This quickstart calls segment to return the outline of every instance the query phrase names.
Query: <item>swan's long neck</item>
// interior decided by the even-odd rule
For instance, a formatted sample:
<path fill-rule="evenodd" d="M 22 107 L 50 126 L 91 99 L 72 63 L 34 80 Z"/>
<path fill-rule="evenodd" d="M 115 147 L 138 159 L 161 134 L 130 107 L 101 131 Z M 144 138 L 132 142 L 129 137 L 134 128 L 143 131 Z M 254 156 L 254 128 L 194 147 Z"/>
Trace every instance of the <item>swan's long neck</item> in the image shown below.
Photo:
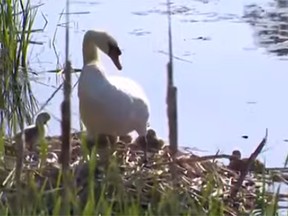
<path fill-rule="evenodd" d="M 86 65 L 89 63 L 96 62 L 100 61 L 99 60 L 99 57 L 98 48 L 94 42 L 90 40 L 88 39 L 90 38 L 85 38 L 83 42 L 82 50 L 83 60 L 83 64 Z"/>

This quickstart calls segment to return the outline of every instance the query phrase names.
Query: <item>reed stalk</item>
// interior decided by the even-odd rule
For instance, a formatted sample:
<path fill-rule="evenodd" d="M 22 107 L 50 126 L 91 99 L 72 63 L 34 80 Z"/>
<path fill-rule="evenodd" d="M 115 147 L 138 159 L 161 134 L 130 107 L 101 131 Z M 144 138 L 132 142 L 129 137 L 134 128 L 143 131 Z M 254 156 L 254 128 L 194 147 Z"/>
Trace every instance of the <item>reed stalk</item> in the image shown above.
<path fill-rule="evenodd" d="M 10 134 L 11 134 L 13 126 L 16 126 L 17 131 L 25 123 L 32 124 L 32 118 L 38 106 L 32 91 L 30 79 L 32 75 L 28 62 L 27 56 L 31 39 L 32 33 L 36 33 L 41 31 L 41 29 L 35 30 L 32 28 L 38 7 L 31 7 L 30 0 L 5 0 L 0 3 L 0 108 L 4 110 L 0 114 L 0 123 L 3 128 L 5 123 L 5 130 L 7 133 L 7 127 Z"/>
<path fill-rule="evenodd" d="M 167 0 L 167 5 L 168 27 L 168 35 L 169 57 L 169 61 L 167 65 L 167 95 L 166 99 L 167 107 L 168 125 L 169 129 L 169 141 L 172 154 L 176 153 L 178 149 L 178 134 L 177 113 L 177 89 L 174 85 L 173 76 L 173 53 L 172 36 L 171 15 L 171 4 L 170 0 Z"/>
<path fill-rule="evenodd" d="M 72 72 L 71 63 L 69 60 L 69 0 L 66 0 L 66 21 L 67 25 L 66 26 L 65 42 L 66 50 L 66 63 L 64 73 L 65 78 L 64 83 L 64 99 L 61 106 L 62 116 L 62 143 L 61 158 L 62 166 L 63 180 L 63 184 L 64 188 L 62 196 L 63 203 L 62 214 L 65 215 L 69 213 L 69 189 L 71 185 L 69 180 L 70 156 L 70 143 L 71 121 L 71 100 L 70 102 L 71 94 L 71 70 Z"/>

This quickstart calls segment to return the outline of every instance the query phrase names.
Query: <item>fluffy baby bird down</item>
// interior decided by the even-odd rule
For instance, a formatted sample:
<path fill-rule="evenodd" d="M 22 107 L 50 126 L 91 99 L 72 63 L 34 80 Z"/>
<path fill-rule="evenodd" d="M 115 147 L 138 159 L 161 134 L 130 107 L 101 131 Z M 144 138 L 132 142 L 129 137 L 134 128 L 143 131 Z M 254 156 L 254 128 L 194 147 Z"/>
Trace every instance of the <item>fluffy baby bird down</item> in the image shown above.
<path fill-rule="evenodd" d="M 108 55 L 118 70 L 122 70 L 122 66 L 119 60 L 119 56 L 121 55 L 121 51 L 116 40 L 106 32 L 90 30 L 85 33 L 82 46 L 83 56 L 83 66 L 79 81 L 78 88 L 79 106 L 81 118 L 87 130 L 88 139 L 95 139 L 100 134 L 104 134 L 116 136 L 123 136 L 133 131 L 137 131 L 138 135 L 146 137 L 147 127 L 149 116 L 149 102 L 142 88 L 134 81 L 128 78 L 117 76 L 107 76 L 101 66 L 99 59 L 99 49 L 107 55 Z M 146 148 L 143 154 L 146 160 Z"/>
<path fill-rule="evenodd" d="M 43 113 L 38 114 L 35 121 L 35 124 L 29 126 L 25 128 L 23 132 L 24 132 L 25 148 L 30 151 L 35 151 L 38 144 L 39 146 L 41 139 L 41 138 L 45 137 L 46 133 L 46 125 L 50 119 L 51 118 L 49 113 L 45 112 L 41 112 Z M 21 137 L 22 133 L 20 132 L 16 134 L 13 139 L 17 148 L 18 146 L 22 144 L 22 140 Z"/>

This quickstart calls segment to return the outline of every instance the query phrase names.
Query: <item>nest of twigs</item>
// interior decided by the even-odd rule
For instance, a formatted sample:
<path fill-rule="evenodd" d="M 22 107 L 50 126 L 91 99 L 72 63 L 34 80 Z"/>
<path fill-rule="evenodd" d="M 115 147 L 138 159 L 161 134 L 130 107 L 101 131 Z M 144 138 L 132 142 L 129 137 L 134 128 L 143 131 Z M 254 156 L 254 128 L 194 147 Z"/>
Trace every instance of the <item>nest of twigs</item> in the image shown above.
<path fill-rule="evenodd" d="M 143 164 L 143 143 L 140 138 L 132 143 L 130 137 L 122 137 L 120 141 L 116 142 L 104 136 L 100 138 L 97 146 L 96 167 L 94 174 L 96 197 L 105 186 L 105 199 L 112 199 L 118 189 L 123 195 L 124 193 L 128 203 L 137 198 L 143 209 L 152 208 L 160 203 L 161 199 L 172 194 L 171 198 L 176 199 L 184 213 L 190 212 L 191 215 L 201 212 L 207 212 L 211 203 L 223 203 L 225 215 L 238 215 L 258 208 L 257 199 L 258 193 L 263 186 L 262 175 L 256 175 L 255 156 L 246 160 L 236 159 L 229 155 L 198 156 L 189 151 L 179 151 L 173 156 L 169 148 L 162 140 L 157 138 L 155 132 L 151 130 L 148 139 L 148 162 Z M 44 161 L 39 154 L 31 153 L 26 159 L 22 175 L 23 189 L 32 178 L 36 188 L 51 192 L 61 190 L 62 185 L 58 178 L 61 168 L 60 163 L 61 137 L 46 137 L 48 145 L 48 153 Z M 81 205 L 85 205 L 89 192 L 88 178 L 89 174 L 89 166 L 81 144 L 81 133 L 71 134 L 71 169 L 75 176 L 72 183 L 77 189 L 76 193 Z M 18 195 L 13 188 L 12 171 L 2 170 L 2 184 L 5 189 L 1 196 L 2 203 L 12 202 L 14 195 Z M 10 159 L 6 157 L 5 165 L 9 164 L 7 160 L 11 160 L 11 149 L 6 146 L 6 154 L 10 154 Z M 218 160 L 219 158 L 230 159 L 228 167 Z M 260 152 L 265 143 L 266 138 L 260 144 Z M 271 196 L 266 195 L 266 202 L 271 201 Z M 116 215 L 119 206 L 115 205 L 114 211 Z M 173 207 L 165 206 L 166 210 Z M 50 208 L 54 208 L 49 201 Z M 170 213 L 173 214 L 173 208 Z"/>

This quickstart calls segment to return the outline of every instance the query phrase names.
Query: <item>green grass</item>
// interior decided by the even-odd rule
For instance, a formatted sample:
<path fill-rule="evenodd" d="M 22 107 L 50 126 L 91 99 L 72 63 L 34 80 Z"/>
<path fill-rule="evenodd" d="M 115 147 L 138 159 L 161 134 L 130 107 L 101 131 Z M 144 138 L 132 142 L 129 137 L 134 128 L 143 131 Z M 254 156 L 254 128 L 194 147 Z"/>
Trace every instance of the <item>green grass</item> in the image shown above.
<path fill-rule="evenodd" d="M 0 71 L 1 78 L 0 91 L 0 108 L 5 110 L 0 115 L 0 121 L 3 129 L 3 124 L 10 129 L 16 130 L 22 127 L 23 124 L 28 123 L 32 123 L 32 117 L 37 108 L 37 104 L 32 92 L 30 79 L 32 74 L 27 61 L 28 48 L 30 43 L 32 32 L 42 31 L 40 30 L 33 30 L 33 25 L 36 13 L 37 13 L 37 7 L 31 9 L 30 0 L 5 0 L 0 3 L 0 42 L 1 46 L 0 49 L 1 53 L 0 60 L 1 64 Z"/>

